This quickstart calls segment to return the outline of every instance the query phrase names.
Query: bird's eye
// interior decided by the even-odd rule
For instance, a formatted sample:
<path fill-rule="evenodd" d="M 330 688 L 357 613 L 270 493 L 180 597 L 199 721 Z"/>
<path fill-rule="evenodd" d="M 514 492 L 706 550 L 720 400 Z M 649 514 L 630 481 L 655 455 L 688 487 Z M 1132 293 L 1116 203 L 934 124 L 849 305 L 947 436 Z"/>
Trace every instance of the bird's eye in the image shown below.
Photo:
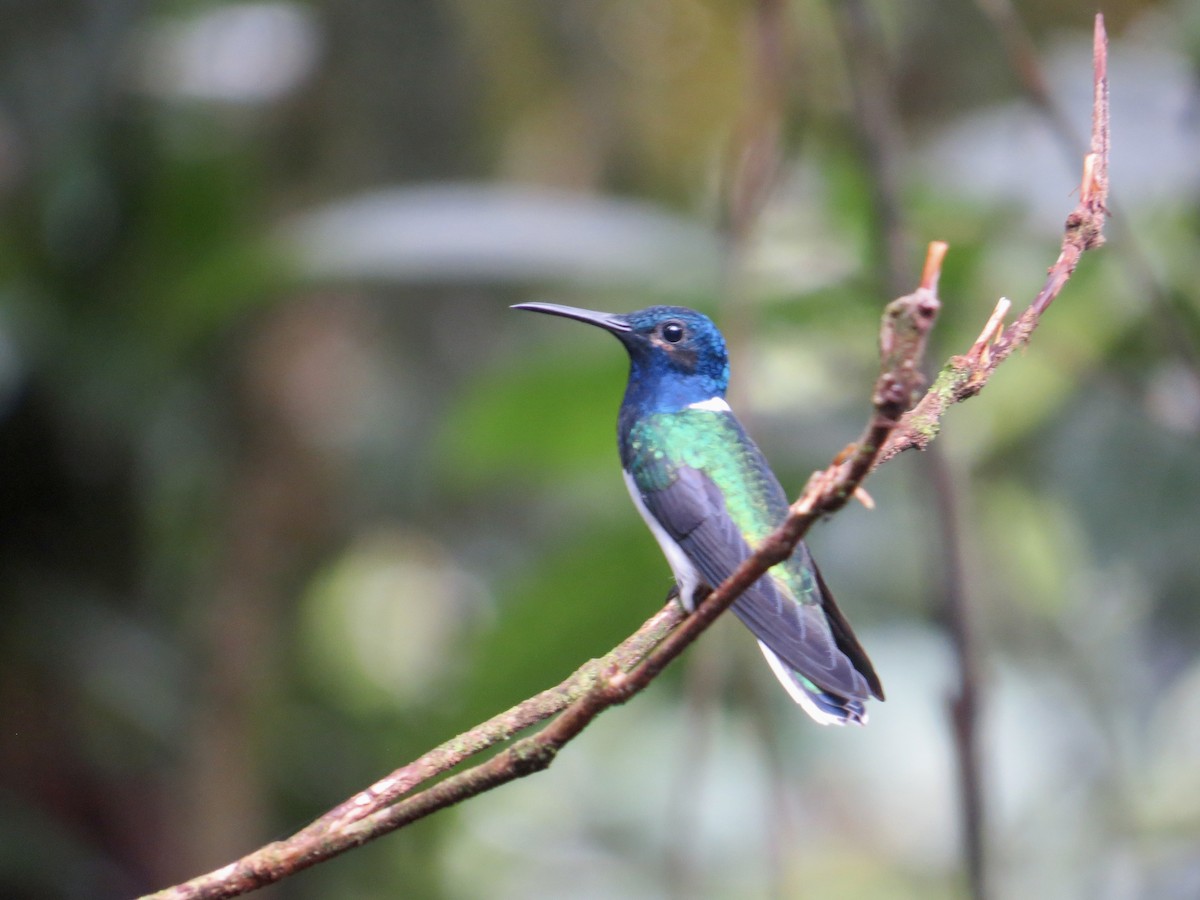
<path fill-rule="evenodd" d="M 662 326 L 661 333 L 664 340 L 671 343 L 677 343 L 683 339 L 685 331 L 684 326 L 678 322 L 668 322 Z"/>

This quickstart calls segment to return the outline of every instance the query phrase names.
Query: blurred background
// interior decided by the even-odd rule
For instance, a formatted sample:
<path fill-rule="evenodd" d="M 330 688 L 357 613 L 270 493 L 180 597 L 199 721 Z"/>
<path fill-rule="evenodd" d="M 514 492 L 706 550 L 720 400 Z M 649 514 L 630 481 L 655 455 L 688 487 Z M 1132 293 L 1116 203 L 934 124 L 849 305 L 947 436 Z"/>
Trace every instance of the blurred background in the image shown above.
<path fill-rule="evenodd" d="M 866 416 L 882 304 L 913 287 L 927 240 L 950 242 L 932 363 L 968 348 L 1000 295 L 1023 307 L 1039 288 L 1074 203 L 1091 101 L 1091 2 L 812 0 L 361 0 L 285 2 L 6 0 L 0 9 L 0 888 L 6 898 L 126 897 L 207 871 L 296 828 L 420 752 L 560 679 L 631 632 L 664 601 L 671 576 L 621 486 L 613 432 L 627 364 L 618 344 L 593 329 L 508 310 L 510 303 L 540 299 L 620 312 L 668 301 L 712 313 L 732 345 L 732 400 L 791 493 L 858 433 Z M 1193 898 L 1200 895 L 1200 506 L 1200 7 L 1189 0 L 1105 3 L 1112 43 L 1113 211 L 1108 247 L 1088 256 L 1034 339 L 974 400 L 949 412 L 937 453 L 899 457 L 869 484 L 878 509 L 848 508 L 809 541 L 888 689 L 866 729 L 819 729 L 777 687 L 744 629 L 722 621 L 643 697 L 601 718 L 545 773 L 508 786 L 264 891 L 276 897 L 929 898 L 969 896 L 967 821 L 981 826 L 986 892 L 996 898 Z M 978 816 L 965 814 L 949 706 L 967 674 L 977 705 Z"/>

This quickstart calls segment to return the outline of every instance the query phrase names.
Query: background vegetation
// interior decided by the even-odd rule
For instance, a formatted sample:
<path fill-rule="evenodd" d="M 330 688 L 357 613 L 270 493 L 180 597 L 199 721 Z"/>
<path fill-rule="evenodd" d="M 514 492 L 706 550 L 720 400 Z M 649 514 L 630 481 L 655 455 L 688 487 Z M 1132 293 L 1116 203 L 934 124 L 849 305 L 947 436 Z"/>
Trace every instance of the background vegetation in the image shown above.
<path fill-rule="evenodd" d="M 926 239 L 950 241 L 935 359 L 968 346 L 999 295 L 1027 301 L 1056 252 L 1090 110 L 1089 3 L 880 3 L 797 0 L 367 0 L 254 3 L 15 1 L 0 5 L 0 890 L 9 897 L 124 897 L 208 870 L 296 827 L 435 743 L 541 688 L 612 646 L 662 603 L 669 573 L 621 488 L 612 431 L 626 366 L 619 346 L 594 331 L 508 311 L 508 303 L 537 298 L 620 311 L 669 300 L 712 312 L 733 346 L 733 401 L 791 491 L 857 433 L 866 410 L 881 304 L 910 285 Z M 1200 894 L 1200 566 L 1196 565 L 1200 501 L 1199 15 L 1192 2 L 1124 2 L 1105 6 L 1112 45 L 1114 215 L 1108 248 L 1086 260 L 1027 352 L 948 418 L 942 441 L 978 646 L 991 892 L 998 897 L 1191 898 Z M 850 509 L 809 541 L 889 691 L 866 730 L 815 728 L 777 688 L 742 630 L 723 622 L 647 695 L 602 719 L 550 769 L 268 890 L 293 897 L 958 897 L 965 889 L 947 697 L 957 679 L 941 613 L 947 555 L 928 460 L 912 455 L 893 462 L 870 485 L 878 510 Z"/>

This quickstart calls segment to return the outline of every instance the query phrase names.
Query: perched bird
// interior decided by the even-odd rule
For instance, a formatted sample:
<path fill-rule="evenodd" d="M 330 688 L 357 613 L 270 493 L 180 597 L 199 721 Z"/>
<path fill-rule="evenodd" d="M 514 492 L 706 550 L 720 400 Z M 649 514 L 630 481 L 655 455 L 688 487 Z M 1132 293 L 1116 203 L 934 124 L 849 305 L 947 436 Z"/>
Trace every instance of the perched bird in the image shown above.
<path fill-rule="evenodd" d="M 620 340 L 630 356 L 630 373 L 618 420 L 618 442 L 625 479 L 634 503 L 659 544 L 672 569 L 683 606 L 692 612 L 700 589 L 719 585 L 786 517 L 790 503 L 760 451 L 738 422 L 725 399 L 730 371 L 724 338 L 709 318 L 691 309 L 671 306 L 655 306 L 622 315 L 545 303 L 523 303 L 513 307 L 570 318 L 603 328 Z M 793 699 L 817 722 L 824 724 L 866 723 L 865 700 L 884 697 L 881 684 L 868 658 L 835 603 L 805 545 L 801 541 L 789 559 L 773 567 L 732 605 L 733 612 L 754 634 L 772 670 Z"/>

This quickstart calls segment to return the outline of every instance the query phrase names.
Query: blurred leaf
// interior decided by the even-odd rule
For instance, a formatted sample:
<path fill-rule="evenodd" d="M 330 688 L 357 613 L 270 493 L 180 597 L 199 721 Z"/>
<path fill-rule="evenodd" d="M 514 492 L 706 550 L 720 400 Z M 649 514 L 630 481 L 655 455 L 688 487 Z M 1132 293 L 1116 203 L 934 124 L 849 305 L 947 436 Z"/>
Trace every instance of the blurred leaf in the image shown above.
<path fill-rule="evenodd" d="M 443 185 L 381 189 L 333 204 L 300 217 L 284 231 L 283 240 L 305 270 L 314 279 L 535 283 L 546 280 L 593 286 L 655 286 L 661 289 L 711 288 L 719 279 L 719 256 L 714 236 L 703 228 L 644 202 L 525 186 L 447 183 Z"/>

